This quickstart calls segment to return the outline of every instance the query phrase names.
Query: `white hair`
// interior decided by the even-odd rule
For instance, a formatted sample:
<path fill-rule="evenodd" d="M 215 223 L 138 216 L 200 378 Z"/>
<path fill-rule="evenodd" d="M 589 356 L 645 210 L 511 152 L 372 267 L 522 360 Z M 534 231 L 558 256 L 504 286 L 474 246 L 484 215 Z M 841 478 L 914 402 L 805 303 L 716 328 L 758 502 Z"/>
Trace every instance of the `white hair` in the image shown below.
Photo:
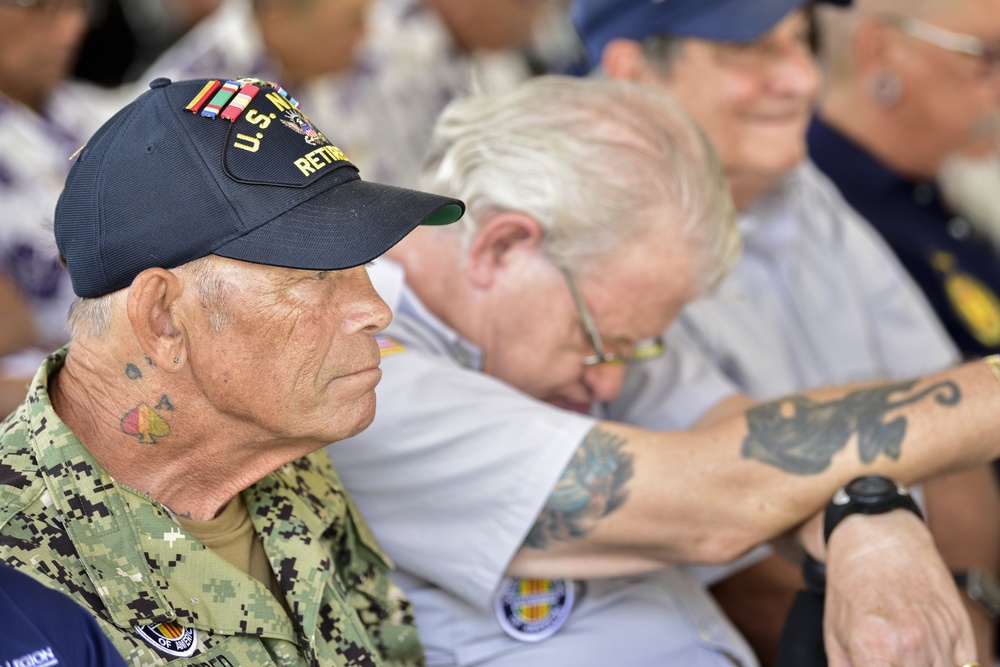
<path fill-rule="evenodd" d="M 499 212 L 516 211 L 532 216 L 544 229 L 547 251 L 554 260 L 571 266 L 583 258 L 603 255 L 657 225 L 704 250 L 694 278 L 703 288 L 714 284 L 732 267 L 740 247 L 731 199 L 713 149 L 692 120 L 662 91 L 630 82 L 543 75 L 501 95 L 469 97 L 452 102 L 441 115 L 433 134 L 421 184 L 425 189 L 465 200 L 468 214 L 456 225 L 467 242 L 475 233 L 478 223 Z"/>
<path fill-rule="evenodd" d="M 73 339 L 85 337 L 93 339 L 100 339 L 107 335 L 110 330 L 113 313 L 126 300 L 130 288 L 127 287 L 96 298 L 76 298 L 71 304 L 68 314 L 68 327 Z M 216 267 L 213 257 L 209 255 L 189 262 L 174 269 L 186 274 L 193 281 L 199 292 L 199 296 L 209 312 L 211 328 L 215 331 L 221 330 L 230 320 L 230 314 L 227 307 L 227 293 L 225 281 Z"/>

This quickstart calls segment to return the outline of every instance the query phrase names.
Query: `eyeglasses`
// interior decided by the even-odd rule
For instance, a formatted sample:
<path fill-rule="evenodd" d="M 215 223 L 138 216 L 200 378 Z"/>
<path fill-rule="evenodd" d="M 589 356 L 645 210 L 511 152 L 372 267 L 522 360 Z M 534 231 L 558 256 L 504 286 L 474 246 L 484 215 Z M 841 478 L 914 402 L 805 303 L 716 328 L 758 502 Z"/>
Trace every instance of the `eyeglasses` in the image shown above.
<path fill-rule="evenodd" d="M 14 6 L 35 11 L 46 16 L 55 16 L 59 11 L 74 10 L 81 10 L 90 18 L 94 16 L 97 12 L 97 6 L 98 0 L 0 0 L 0 4 Z"/>
<path fill-rule="evenodd" d="M 893 16 L 884 16 L 884 20 L 895 28 L 910 36 L 949 51 L 975 57 L 981 61 L 986 78 L 994 78 L 1000 71 L 1000 49 L 990 46 L 981 38 L 963 33 L 956 32 L 909 17 Z"/>
<path fill-rule="evenodd" d="M 584 299 L 572 272 L 566 266 L 558 266 L 568 285 L 580 317 L 583 328 L 594 350 L 595 354 L 583 358 L 582 365 L 591 366 L 608 363 L 619 364 L 630 364 L 660 356 L 665 352 L 665 344 L 661 336 L 637 343 L 627 354 L 622 354 L 606 351 L 592 315 Z"/>

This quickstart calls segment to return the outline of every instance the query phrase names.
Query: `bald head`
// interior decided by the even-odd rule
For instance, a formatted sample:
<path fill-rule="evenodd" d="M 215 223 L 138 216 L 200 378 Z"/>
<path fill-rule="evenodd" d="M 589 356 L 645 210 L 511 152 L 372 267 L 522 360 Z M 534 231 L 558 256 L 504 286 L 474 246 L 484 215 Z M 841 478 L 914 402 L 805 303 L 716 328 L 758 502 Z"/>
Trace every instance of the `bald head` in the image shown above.
<path fill-rule="evenodd" d="M 915 178 L 934 178 L 947 159 L 956 152 L 984 154 L 994 151 L 1000 107 L 1000 75 L 991 55 L 1000 43 L 1000 0 L 857 0 L 853 8 L 845 10 L 822 8 L 818 14 L 821 32 L 821 55 L 827 70 L 827 84 L 820 103 L 821 117 L 899 173 Z"/>
<path fill-rule="evenodd" d="M 821 33 L 820 48 L 821 58 L 826 65 L 832 81 L 841 81 L 853 75 L 855 69 L 851 53 L 855 33 L 869 21 L 877 21 L 884 17 L 909 17 L 933 23 L 962 12 L 967 6 L 976 4 L 977 0 L 854 0 L 853 5 L 846 7 L 824 4 L 816 5 L 816 17 Z"/>

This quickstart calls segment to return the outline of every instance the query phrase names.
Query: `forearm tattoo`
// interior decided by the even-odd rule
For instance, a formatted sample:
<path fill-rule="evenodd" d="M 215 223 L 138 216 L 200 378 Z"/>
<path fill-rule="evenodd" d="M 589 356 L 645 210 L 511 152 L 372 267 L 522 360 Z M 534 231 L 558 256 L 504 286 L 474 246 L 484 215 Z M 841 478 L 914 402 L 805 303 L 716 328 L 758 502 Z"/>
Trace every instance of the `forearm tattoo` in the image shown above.
<path fill-rule="evenodd" d="M 623 450 L 626 440 L 595 427 L 583 441 L 567 466 L 524 543 L 529 548 L 544 549 L 554 541 L 583 537 L 592 529 L 595 522 L 618 508 L 627 498 L 626 485 L 633 474 L 633 458 Z"/>
<path fill-rule="evenodd" d="M 898 461 L 907 428 L 907 419 L 902 414 L 888 420 L 887 412 L 921 401 L 930 396 L 941 406 L 954 406 L 961 401 L 961 392 L 953 381 L 942 381 L 920 391 L 911 391 L 918 381 L 908 381 L 850 392 L 843 398 L 825 403 L 819 403 L 803 396 L 794 396 L 763 404 L 746 412 L 748 434 L 743 444 L 742 454 L 745 458 L 758 460 L 795 474 L 817 474 L 828 468 L 834 455 L 844 448 L 852 435 L 857 434 L 860 460 L 865 463 L 872 463 L 880 453 Z"/>

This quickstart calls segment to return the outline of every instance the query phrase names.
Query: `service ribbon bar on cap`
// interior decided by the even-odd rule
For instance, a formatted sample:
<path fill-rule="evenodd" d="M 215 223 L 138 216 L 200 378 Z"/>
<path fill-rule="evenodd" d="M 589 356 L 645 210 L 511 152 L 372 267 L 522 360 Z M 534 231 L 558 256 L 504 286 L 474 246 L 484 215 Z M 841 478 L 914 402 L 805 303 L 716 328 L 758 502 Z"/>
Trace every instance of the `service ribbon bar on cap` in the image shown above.
<path fill-rule="evenodd" d="M 237 82 L 231 80 L 226 82 L 207 105 L 201 112 L 202 116 L 210 118 L 216 118 L 221 109 L 238 91 L 240 86 Z"/>
<path fill-rule="evenodd" d="M 196 114 L 200 112 L 201 109 L 212 94 L 216 92 L 222 84 L 217 80 L 213 80 L 206 83 L 202 89 L 189 103 L 185 108 L 186 110 Z"/>
<path fill-rule="evenodd" d="M 259 92 L 259 87 L 250 83 L 246 83 L 240 88 L 239 92 L 236 96 L 222 112 L 219 117 L 234 122 L 246 108 L 255 95 Z"/>
<path fill-rule="evenodd" d="M 287 100 L 295 109 L 301 109 L 300 103 L 278 84 L 252 77 L 242 77 L 235 80 L 243 85 L 252 84 L 261 87 L 268 87 L 272 88 L 283 98 Z"/>
<path fill-rule="evenodd" d="M 289 101 L 289 103 L 297 109 L 300 109 L 300 105 L 299 102 L 280 86 L 276 84 L 270 84 L 275 90 L 281 96 Z"/>

